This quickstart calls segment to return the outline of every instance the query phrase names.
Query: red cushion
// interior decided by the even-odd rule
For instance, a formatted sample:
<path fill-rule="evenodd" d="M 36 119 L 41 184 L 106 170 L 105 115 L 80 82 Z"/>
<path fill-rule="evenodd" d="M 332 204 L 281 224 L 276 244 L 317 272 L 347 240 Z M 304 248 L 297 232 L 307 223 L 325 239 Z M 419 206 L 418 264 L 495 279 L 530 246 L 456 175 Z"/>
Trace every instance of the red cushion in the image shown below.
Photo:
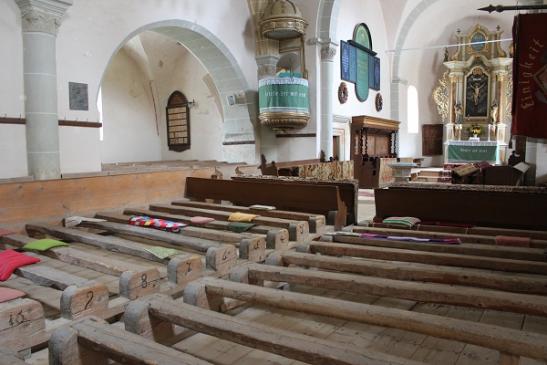
<path fill-rule="evenodd" d="M 22 297 L 26 295 L 27 294 L 21 291 L 9 288 L 0 287 L 0 303 L 6 302 L 15 299 Z"/>
<path fill-rule="evenodd" d="M 11 250 L 6 250 L 0 253 L 0 281 L 6 281 L 17 268 L 35 263 L 40 262 L 40 259 L 20 253 L 10 249 Z"/>

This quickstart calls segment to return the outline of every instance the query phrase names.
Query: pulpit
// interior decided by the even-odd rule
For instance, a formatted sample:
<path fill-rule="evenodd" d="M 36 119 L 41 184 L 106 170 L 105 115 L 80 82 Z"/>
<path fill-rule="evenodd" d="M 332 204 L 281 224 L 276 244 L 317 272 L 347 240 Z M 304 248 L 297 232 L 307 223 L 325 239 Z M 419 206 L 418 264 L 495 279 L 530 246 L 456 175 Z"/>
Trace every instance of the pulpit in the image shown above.
<path fill-rule="evenodd" d="M 399 125 L 398 121 L 391 120 L 369 116 L 353 116 L 351 126 L 351 157 L 354 162 L 354 178 L 359 181 L 359 188 L 375 188 L 387 185 L 393 181 L 393 175 L 392 170 L 388 165 L 397 162 L 397 155 L 396 150 Z"/>

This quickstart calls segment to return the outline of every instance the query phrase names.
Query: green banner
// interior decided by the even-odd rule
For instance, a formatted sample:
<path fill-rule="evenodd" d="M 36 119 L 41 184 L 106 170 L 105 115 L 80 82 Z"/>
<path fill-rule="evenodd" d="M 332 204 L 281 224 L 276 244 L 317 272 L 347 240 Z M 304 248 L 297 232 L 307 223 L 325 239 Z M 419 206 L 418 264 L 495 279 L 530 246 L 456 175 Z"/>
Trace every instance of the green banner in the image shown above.
<path fill-rule="evenodd" d="M 364 51 L 360 49 L 357 49 L 357 81 L 355 85 L 356 95 L 359 101 L 363 102 L 367 100 L 369 93 L 369 55 Z"/>
<path fill-rule="evenodd" d="M 448 162 L 451 163 L 479 162 L 485 161 L 490 162 L 496 162 L 497 158 L 497 146 L 493 145 L 493 146 L 451 145 L 448 145 Z"/>
<path fill-rule="evenodd" d="M 290 77 L 283 77 L 279 78 L 271 78 L 259 80 L 259 113 L 270 112 L 284 112 L 309 113 L 309 93 L 308 80 L 302 78 Z"/>

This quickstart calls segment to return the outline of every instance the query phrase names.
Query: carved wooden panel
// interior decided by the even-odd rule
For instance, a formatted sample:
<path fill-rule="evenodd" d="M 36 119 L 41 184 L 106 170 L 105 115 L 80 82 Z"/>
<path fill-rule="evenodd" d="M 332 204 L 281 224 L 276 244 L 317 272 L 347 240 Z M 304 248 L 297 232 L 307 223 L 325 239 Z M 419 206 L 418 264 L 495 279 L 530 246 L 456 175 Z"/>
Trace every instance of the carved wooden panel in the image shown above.
<path fill-rule="evenodd" d="M 443 124 L 426 124 L 422 126 L 422 154 L 425 156 L 435 156 L 443 154 Z"/>
<path fill-rule="evenodd" d="M 175 91 L 169 98 L 166 110 L 167 126 L 167 134 L 168 146 L 170 150 L 179 151 L 183 151 L 190 148 L 190 119 L 188 102 L 186 97 L 180 91 Z"/>

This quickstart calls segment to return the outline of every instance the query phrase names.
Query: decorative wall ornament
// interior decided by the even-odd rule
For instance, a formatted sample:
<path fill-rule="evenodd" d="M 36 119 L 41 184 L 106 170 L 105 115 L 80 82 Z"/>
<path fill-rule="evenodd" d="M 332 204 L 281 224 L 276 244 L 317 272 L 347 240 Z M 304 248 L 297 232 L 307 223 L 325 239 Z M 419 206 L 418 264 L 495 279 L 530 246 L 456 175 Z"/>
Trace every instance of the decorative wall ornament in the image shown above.
<path fill-rule="evenodd" d="M 377 112 L 380 112 L 383 108 L 383 98 L 381 94 L 382 93 L 377 93 L 375 99 L 375 107 Z"/>
<path fill-rule="evenodd" d="M 70 110 L 78 110 L 85 111 L 89 110 L 88 99 L 88 84 L 82 83 L 69 82 L 69 106 Z"/>
<path fill-rule="evenodd" d="M 449 82 L 448 77 L 449 71 L 445 71 L 442 76 L 438 81 L 438 84 L 433 91 L 432 96 L 436 105 L 437 111 L 441 117 L 442 122 L 444 123 L 448 121 L 450 111 L 449 110 L 450 106 L 449 104 L 450 100 L 449 93 Z"/>
<path fill-rule="evenodd" d="M 349 92 L 347 86 L 348 85 L 344 82 L 341 82 L 338 89 L 338 99 L 341 105 L 347 102 L 349 96 Z"/>
<path fill-rule="evenodd" d="M 365 23 L 360 23 L 355 27 L 353 39 L 346 42 L 340 41 L 341 50 L 340 55 L 341 75 L 341 79 L 355 84 L 355 91 L 358 100 L 362 102 L 367 100 L 369 93 L 369 89 L 380 90 L 380 59 L 376 57 L 376 53 L 372 49 L 372 39 L 369 30 Z"/>

